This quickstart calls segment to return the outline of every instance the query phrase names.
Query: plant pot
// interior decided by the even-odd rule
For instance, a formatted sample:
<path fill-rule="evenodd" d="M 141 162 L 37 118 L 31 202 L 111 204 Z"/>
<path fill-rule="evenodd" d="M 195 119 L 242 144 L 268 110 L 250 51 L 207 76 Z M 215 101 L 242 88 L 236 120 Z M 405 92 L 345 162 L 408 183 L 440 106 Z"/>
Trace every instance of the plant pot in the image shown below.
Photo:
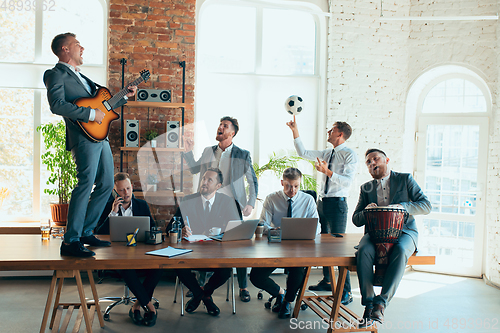
<path fill-rule="evenodd" d="M 67 222 L 68 210 L 69 204 L 50 204 L 52 219 L 53 223 L 57 226 L 65 226 Z"/>

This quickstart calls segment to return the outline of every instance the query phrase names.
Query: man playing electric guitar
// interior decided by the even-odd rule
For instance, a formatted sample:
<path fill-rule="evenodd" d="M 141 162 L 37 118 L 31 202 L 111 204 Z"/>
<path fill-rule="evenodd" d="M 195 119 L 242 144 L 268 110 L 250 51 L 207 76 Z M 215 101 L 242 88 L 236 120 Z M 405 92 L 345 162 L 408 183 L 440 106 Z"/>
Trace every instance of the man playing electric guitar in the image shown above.
<path fill-rule="evenodd" d="M 75 34 L 67 33 L 54 36 L 51 46 L 53 52 L 60 60 L 54 68 L 47 70 L 44 74 L 44 83 L 47 89 L 47 96 L 52 113 L 63 116 L 66 124 L 66 150 L 71 151 L 76 164 L 78 184 L 73 191 L 69 205 L 66 231 L 61 247 L 61 255 L 88 257 L 96 254 L 84 246 L 86 244 L 92 246 L 110 246 L 109 242 L 99 240 L 93 235 L 93 231 L 99 219 L 114 186 L 113 176 L 114 172 L 113 156 L 107 139 L 100 141 L 91 140 L 79 126 L 78 121 L 85 123 L 94 122 L 101 124 L 104 120 L 106 113 L 102 109 L 79 106 L 73 103 L 78 99 L 84 97 L 94 97 L 97 90 L 96 84 L 79 72 L 78 66 L 83 64 L 82 54 L 84 49 L 77 40 Z M 127 86 L 128 92 L 123 98 L 134 96 L 137 86 Z"/>

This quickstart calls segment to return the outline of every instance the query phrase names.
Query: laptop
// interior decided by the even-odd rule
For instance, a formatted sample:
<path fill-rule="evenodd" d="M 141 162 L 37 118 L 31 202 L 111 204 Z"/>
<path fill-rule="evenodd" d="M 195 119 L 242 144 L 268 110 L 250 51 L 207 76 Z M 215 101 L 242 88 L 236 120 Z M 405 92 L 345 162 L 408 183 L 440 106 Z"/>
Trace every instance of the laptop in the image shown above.
<path fill-rule="evenodd" d="M 126 235 L 129 233 L 133 233 L 139 227 L 139 231 L 136 237 L 137 242 L 145 242 L 145 231 L 150 231 L 150 218 L 146 216 L 109 216 L 110 236 L 110 240 L 113 242 L 126 241 Z"/>
<path fill-rule="evenodd" d="M 315 239 L 317 232 L 318 222 L 318 218 L 290 218 L 284 217 L 281 221 L 282 240 L 311 240 Z"/>
<path fill-rule="evenodd" d="M 233 220 L 229 221 L 224 232 L 219 235 L 215 236 L 209 236 L 210 238 L 218 241 L 222 241 L 247 240 L 252 238 L 259 222 L 259 219 L 252 220 Z"/>

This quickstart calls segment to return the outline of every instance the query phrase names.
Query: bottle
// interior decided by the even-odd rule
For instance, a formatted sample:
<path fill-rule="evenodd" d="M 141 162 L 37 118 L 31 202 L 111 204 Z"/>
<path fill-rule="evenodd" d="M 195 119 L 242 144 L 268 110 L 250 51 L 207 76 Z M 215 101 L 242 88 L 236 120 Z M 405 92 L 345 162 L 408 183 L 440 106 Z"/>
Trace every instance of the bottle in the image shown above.
<path fill-rule="evenodd" d="M 174 220 L 172 226 L 172 230 L 174 230 L 177 234 L 177 242 L 180 243 L 182 238 L 182 229 L 180 219 L 181 218 L 173 216 L 175 217 L 173 217 Z"/>

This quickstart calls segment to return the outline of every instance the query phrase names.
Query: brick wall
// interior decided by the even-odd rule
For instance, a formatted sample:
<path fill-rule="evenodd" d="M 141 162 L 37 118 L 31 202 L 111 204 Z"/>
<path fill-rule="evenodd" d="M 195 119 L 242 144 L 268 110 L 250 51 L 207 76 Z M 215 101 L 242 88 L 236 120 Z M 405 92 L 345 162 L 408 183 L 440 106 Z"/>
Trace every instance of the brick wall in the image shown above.
<path fill-rule="evenodd" d="M 411 83 L 427 70 L 441 64 L 456 64 L 465 66 L 473 70 L 487 82 L 493 97 L 493 106 L 490 121 L 488 169 L 486 198 L 485 275 L 500 286 L 500 217 L 498 184 L 500 176 L 498 164 L 498 153 L 500 146 L 500 137 L 497 105 L 499 96 L 498 69 L 499 60 L 498 21 L 384 21 L 380 19 L 381 10 L 379 1 L 356 1 L 346 2 L 330 1 L 330 11 L 332 15 L 329 26 L 328 101 L 327 124 L 344 119 L 352 125 L 354 132 L 348 143 L 362 157 L 368 147 L 382 147 L 391 158 L 391 165 L 394 170 L 400 170 L 402 165 L 406 96 Z M 446 16 L 497 15 L 497 1 L 411 1 L 383 1 L 383 16 Z M 359 185 L 371 178 L 362 162 L 350 195 L 349 205 L 352 211 L 358 197 Z"/>
<path fill-rule="evenodd" d="M 186 61 L 185 103 L 189 105 L 185 112 L 185 123 L 193 123 L 195 55 L 195 0 L 154 1 L 122 0 L 109 0 L 108 35 L 108 86 L 113 93 L 121 89 L 121 58 L 127 59 L 125 71 L 125 83 L 130 82 L 137 78 L 141 70 L 148 69 L 152 75 L 147 83 L 140 84 L 140 88 L 161 89 L 171 89 L 173 103 L 182 103 L 182 68 L 175 62 Z M 124 107 L 124 119 L 140 119 L 141 135 L 140 147 L 147 142 L 141 137 L 146 129 L 155 127 L 161 135 L 165 133 L 167 120 L 181 120 L 181 110 L 164 108 L 132 108 Z M 169 219 L 173 211 L 173 198 L 157 198 L 157 201 L 149 206 L 157 220 Z M 140 189 L 139 173 L 138 160 L 135 152 L 124 152 L 124 171 L 130 173 L 135 189 Z M 179 153 L 160 152 L 158 158 L 159 167 L 168 174 L 173 168 L 178 175 L 180 163 Z M 120 169 L 120 121 L 115 121 L 110 132 L 110 143 L 113 151 L 116 171 Z M 184 185 L 191 189 L 191 177 L 184 172 Z M 157 184 L 159 189 L 169 188 L 170 182 L 166 179 Z M 157 162 L 150 157 L 146 163 L 153 165 Z M 176 175 L 176 182 L 180 179 Z M 160 147 L 165 145 L 159 142 Z"/>

